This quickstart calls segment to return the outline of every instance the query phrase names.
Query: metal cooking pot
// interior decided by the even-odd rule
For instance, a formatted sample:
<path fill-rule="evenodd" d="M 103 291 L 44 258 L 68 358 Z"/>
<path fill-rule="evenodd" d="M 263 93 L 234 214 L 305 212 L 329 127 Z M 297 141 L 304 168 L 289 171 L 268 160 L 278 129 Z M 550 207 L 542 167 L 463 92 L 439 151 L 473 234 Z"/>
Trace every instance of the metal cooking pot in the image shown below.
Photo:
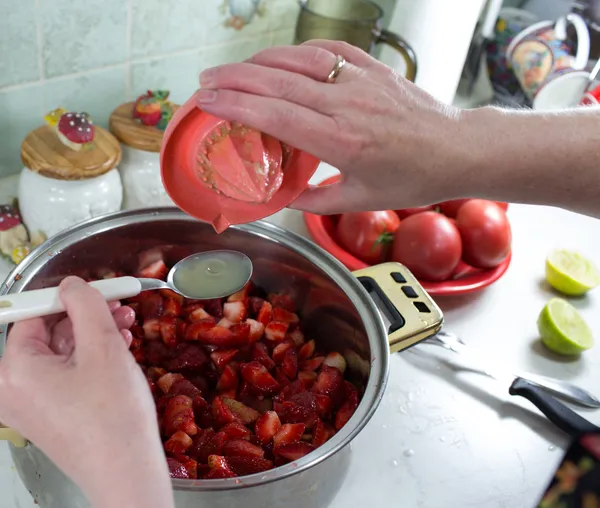
<path fill-rule="evenodd" d="M 252 259 L 255 269 L 253 280 L 269 291 L 291 291 L 297 303 L 307 335 L 342 353 L 348 362 L 348 375 L 360 378 L 366 385 L 364 396 L 354 416 L 332 439 L 312 453 L 295 462 L 264 473 L 236 479 L 204 480 L 173 480 L 177 508 L 205 507 L 218 508 L 257 508 L 267 506 L 284 506 L 288 508 L 321 508 L 328 505 L 342 486 L 350 460 L 351 450 L 349 444 L 368 422 L 381 400 L 387 381 L 390 353 L 402 350 L 436 333 L 442 325 L 442 313 L 404 266 L 394 263 L 386 263 L 352 274 L 331 256 L 309 241 L 268 223 L 260 222 L 231 228 L 217 236 L 210 226 L 195 220 L 177 209 L 157 208 L 116 213 L 87 221 L 56 235 L 32 252 L 9 276 L 0 294 L 14 293 L 56 285 L 67 275 L 93 276 L 97 270 L 108 269 L 130 272 L 136 269 L 141 254 L 153 249 L 161 249 L 169 263 L 195 252 L 212 249 L 231 249 L 243 252 Z M 0 438 L 10 440 L 10 450 L 21 479 L 42 508 L 89 508 L 89 504 L 80 490 L 32 443 L 28 442 L 11 429 L 0 428 Z M 1 354 L 4 338 L 0 343 Z"/>

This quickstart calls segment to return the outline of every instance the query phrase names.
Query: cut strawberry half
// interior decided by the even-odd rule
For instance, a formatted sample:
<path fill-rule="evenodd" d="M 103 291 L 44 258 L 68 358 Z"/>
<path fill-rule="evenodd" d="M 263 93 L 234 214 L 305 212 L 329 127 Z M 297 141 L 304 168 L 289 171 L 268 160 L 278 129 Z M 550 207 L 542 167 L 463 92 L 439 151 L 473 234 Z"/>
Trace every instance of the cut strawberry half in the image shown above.
<path fill-rule="evenodd" d="M 251 408 L 236 400 L 229 398 L 223 398 L 223 403 L 228 407 L 231 412 L 242 424 L 247 425 L 254 423 L 260 416 L 259 412 Z"/>
<path fill-rule="evenodd" d="M 203 478 L 210 479 L 214 479 L 231 478 L 237 476 L 230 468 L 225 458 L 225 457 L 214 455 L 208 456 L 208 466 L 210 467 L 210 471 Z"/>
<path fill-rule="evenodd" d="M 272 320 L 290 324 L 299 322 L 299 318 L 298 315 L 283 308 L 279 307 L 273 309 Z"/>
<path fill-rule="evenodd" d="M 337 368 L 324 366 L 320 372 L 315 383 L 312 388 L 313 392 L 330 397 L 334 407 L 338 407 L 342 403 L 345 396 L 344 378 L 341 372 Z"/>
<path fill-rule="evenodd" d="M 273 438 L 280 429 L 282 425 L 279 417 L 277 413 L 273 411 L 267 411 L 259 417 L 256 423 L 255 430 L 256 436 L 262 444 L 267 444 L 272 441 Z"/>
<path fill-rule="evenodd" d="M 275 448 L 285 445 L 295 443 L 301 440 L 302 437 L 306 428 L 304 424 L 299 423 L 297 424 L 284 424 L 273 437 L 273 441 Z"/>
<path fill-rule="evenodd" d="M 223 311 L 224 317 L 228 319 L 234 323 L 240 323 L 245 319 L 246 315 L 246 307 L 242 301 L 235 301 L 231 302 L 224 303 Z"/>
<path fill-rule="evenodd" d="M 163 280 L 167 278 L 168 272 L 168 268 L 162 259 L 161 259 L 154 262 L 148 266 L 140 270 L 137 276 L 141 278 L 150 278 Z"/>
<path fill-rule="evenodd" d="M 167 346 L 172 347 L 176 347 L 178 343 L 177 336 L 177 319 L 173 316 L 164 316 L 159 320 L 160 334 L 163 341 Z"/>
<path fill-rule="evenodd" d="M 243 456 L 256 457 L 263 458 L 265 453 L 262 448 L 249 442 L 249 441 L 241 439 L 231 439 L 224 445 L 223 449 L 223 453 L 226 457 L 233 456 Z"/>
<path fill-rule="evenodd" d="M 272 321 L 265 327 L 265 338 L 272 342 L 280 342 L 284 340 L 288 329 L 290 324 L 281 322 Z"/>
<path fill-rule="evenodd" d="M 176 479 L 187 479 L 191 478 L 189 473 L 187 469 L 183 464 L 172 458 L 167 458 L 167 463 L 169 471 L 170 477 Z"/>
<path fill-rule="evenodd" d="M 223 392 L 229 390 L 234 390 L 234 394 L 237 388 L 239 381 L 237 370 L 230 364 L 227 364 L 224 368 L 222 373 L 217 384 L 216 388 L 218 392 Z"/>
<path fill-rule="evenodd" d="M 163 311 L 163 299 L 156 291 L 147 291 L 139 294 L 138 299 L 140 306 L 140 315 L 145 320 L 160 317 Z"/>
<path fill-rule="evenodd" d="M 271 370 L 275 368 L 275 362 L 270 358 L 267 346 L 264 343 L 261 342 L 253 344 L 251 352 L 252 359 L 261 363 L 266 369 Z"/>
<path fill-rule="evenodd" d="M 264 458 L 245 456 L 238 456 L 236 457 L 228 457 L 227 461 L 231 469 L 239 476 L 251 475 L 267 471 L 273 468 L 273 462 Z"/>
<path fill-rule="evenodd" d="M 218 370 L 222 372 L 226 365 L 234 359 L 238 355 L 239 351 L 238 349 L 224 349 L 212 352 L 210 356 L 213 362 L 218 369 Z"/>
<path fill-rule="evenodd" d="M 313 356 L 315 352 L 316 345 L 314 340 L 311 340 L 302 345 L 299 351 L 299 359 L 302 360 L 307 360 Z"/>
<path fill-rule="evenodd" d="M 242 364 L 240 368 L 241 376 L 250 384 L 262 392 L 267 393 L 274 393 L 279 389 L 280 385 L 268 371 L 264 365 L 258 362 L 254 361 L 253 362 Z"/>
<path fill-rule="evenodd" d="M 192 445 L 192 439 L 186 433 L 181 431 L 178 431 L 170 437 L 168 441 L 164 444 L 164 448 L 166 452 L 174 454 L 178 454 L 183 455 Z"/>
<path fill-rule="evenodd" d="M 246 427 L 240 423 L 236 422 L 232 422 L 224 426 L 220 431 L 224 433 L 231 439 L 243 439 L 248 440 L 252 437 L 252 432 Z"/>
<path fill-rule="evenodd" d="M 284 458 L 288 461 L 296 461 L 315 450 L 314 446 L 308 443 L 304 442 L 295 443 L 277 446 L 274 449 L 274 454 Z"/>

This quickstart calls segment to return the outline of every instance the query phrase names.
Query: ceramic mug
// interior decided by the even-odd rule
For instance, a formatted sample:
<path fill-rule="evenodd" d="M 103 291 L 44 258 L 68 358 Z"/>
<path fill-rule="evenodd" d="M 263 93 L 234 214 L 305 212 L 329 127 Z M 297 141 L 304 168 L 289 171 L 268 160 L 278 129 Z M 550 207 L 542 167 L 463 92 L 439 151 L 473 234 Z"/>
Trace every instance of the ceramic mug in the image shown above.
<path fill-rule="evenodd" d="M 581 100 L 579 104 L 585 106 L 596 106 L 600 104 L 600 83 L 598 85 L 586 92 Z"/>
<path fill-rule="evenodd" d="M 590 50 L 590 38 L 588 29 L 585 22 L 579 15 L 569 14 L 556 22 L 544 21 L 535 24 L 525 29 L 514 38 L 508 47 L 506 53 L 506 58 L 525 94 L 534 104 L 541 94 L 549 95 L 540 99 L 541 103 L 547 104 L 551 97 L 559 97 L 564 93 L 573 93 L 581 81 L 581 75 L 577 72 L 583 70 L 588 63 Z M 577 52 L 573 55 L 571 46 L 567 39 L 567 24 L 573 25 L 577 38 Z M 572 103 L 573 97 L 565 97 L 565 102 Z M 574 77 L 566 78 L 569 73 L 574 73 Z M 576 103 L 581 98 L 577 96 Z"/>
<path fill-rule="evenodd" d="M 511 69 L 509 67 L 506 58 L 506 50 L 514 38 L 520 33 L 528 27 L 539 21 L 539 18 L 534 14 L 522 9 L 508 7 L 501 10 L 495 26 L 494 35 L 494 39 L 489 42 L 486 47 L 486 57 L 488 72 L 492 85 L 496 88 L 500 88 L 511 94 L 517 94 L 520 90 L 520 85 Z"/>

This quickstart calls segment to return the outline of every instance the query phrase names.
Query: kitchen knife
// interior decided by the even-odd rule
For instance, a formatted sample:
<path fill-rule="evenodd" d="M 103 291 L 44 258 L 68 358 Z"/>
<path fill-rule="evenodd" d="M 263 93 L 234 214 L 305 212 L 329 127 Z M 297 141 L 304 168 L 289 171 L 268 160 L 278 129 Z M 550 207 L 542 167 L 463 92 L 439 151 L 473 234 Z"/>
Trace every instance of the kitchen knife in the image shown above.
<path fill-rule="evenodd" d="M 568 382 L 530 373 L 513 373 L 507 368 L 496 361 L 492 361 L 480 354 L 475 353 L 471 350 L 454 335 L 443 331 L 422 343 L 440 346 L 452 351 L 469 362 L 468 366 L 461 365 L 460 368 L 483 374 L 496 379 L 507 382 L 509 386 L 517 379 L 522 379 L 533 385 L 566 401 L 572 402 L 589 408 L 600 408 L 600 400 L 589 392 Z"/>

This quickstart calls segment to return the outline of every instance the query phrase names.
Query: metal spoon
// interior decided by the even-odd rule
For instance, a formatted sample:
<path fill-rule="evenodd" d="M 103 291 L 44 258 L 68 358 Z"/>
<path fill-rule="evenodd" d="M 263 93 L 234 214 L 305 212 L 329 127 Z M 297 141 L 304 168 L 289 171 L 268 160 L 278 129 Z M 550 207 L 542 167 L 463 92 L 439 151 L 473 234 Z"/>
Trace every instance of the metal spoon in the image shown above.
<path fill-rule="evenodd" d="M 247 256 L 237 251 L 225 250 L 217 250 L 193 254 L 183 259 L 172 267 L 165 282 L 157 279 L 127 276 L 90 282 L 90 285 L 98 290 L 108 302 L 133 297 L 144 291 L 158 289 L 170 289 L 187 298 L 202 300 L 225 297 L 242 289 L 251 278 L 253 270 L 252 262 Z M 41 289 L 0 296 L 0 325 L 63 312 L 65 309 L 59 297 L 58 286 Z"/>

